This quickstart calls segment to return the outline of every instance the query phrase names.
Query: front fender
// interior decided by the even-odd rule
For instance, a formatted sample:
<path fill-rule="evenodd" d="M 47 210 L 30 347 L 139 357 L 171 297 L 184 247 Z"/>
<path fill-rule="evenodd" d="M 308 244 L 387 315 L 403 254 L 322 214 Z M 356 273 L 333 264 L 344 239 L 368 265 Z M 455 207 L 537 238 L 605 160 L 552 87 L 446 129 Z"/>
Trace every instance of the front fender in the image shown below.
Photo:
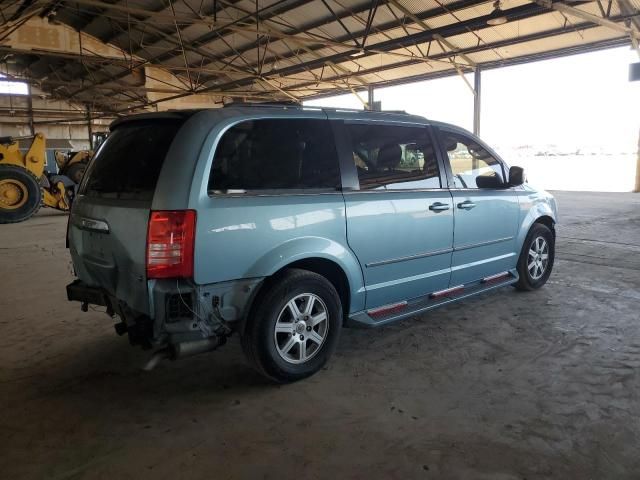
<path fill-rule="evenodd" d="M 522 218 L 517 236 L 518 243 L 520 250 L 531 227 L 536 220 L 544 216 L 549 217 L 555 222 L 557 221 L 557 214 L 555 200 L 551 195 L 546 192 L 529 192 L 524 194 L 520 197 L 520 201 L 522 212 Z"/>
<path fill-rule="evenodd" d="M 350 300 L 349 313 L 364 309 L 365 301 L 365 291 L 362 271 L 359 263 L 352 252 L 336 241 L 321 237 L 301 237 L 286 242 L 274 248 L 257 260 L 250 269 L 246 277 L 268 277 L 289 265 L 300 260 L 320 258 L 334 262 L 343 270 L 349 284 L 350 294 Z"/>

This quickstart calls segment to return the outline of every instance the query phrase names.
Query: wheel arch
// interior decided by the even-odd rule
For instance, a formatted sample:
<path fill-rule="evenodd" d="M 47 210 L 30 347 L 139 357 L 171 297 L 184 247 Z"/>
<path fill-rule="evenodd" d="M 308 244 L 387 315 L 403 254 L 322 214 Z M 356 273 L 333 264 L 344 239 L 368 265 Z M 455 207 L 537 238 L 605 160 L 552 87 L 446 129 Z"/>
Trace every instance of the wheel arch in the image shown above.
<path fill-rule="evenodd" d="M 542 224 L 548 227 L 552 232 L 555 240 L 555 225 L 556 221 L 555 217 L 555 213 L 551 207 L 547 202 L 540 202 L 534 204 L 528 211 L 521 222 L 517 237 L 517 243 L 519 251 L 520 251 L 529 232 L 536 223 Z"/>
<path fill-rule="evenodd" d="M 535 219 L 534 224 L 538 223 L 546 226 L 546 227 L 550 229 L 555 239 L 556 232 L 555 231 L 555 221 L 551 216 L 547 215 L 543 215 Z M 530 228 L 529 229 L 533 228 L 533 223 Z"/>
<path fill-rule="evenodd" d="M 276 277 L 283 272 L 292 268 L 306 270 L 320 275 L 327 279 L 335 288 L 341 300 L 343 307 L 343 312 L 344 316 L 348 315 L 350 307 L 351 297 L 350 284 L 347 275 L 341 266 L 336 263 L 335 261 L 320 257 L 311 257 L 298 260 L 293 262 L 284 267 L 273 275 Z"/>
<path fill-rule="evenodd" d="M 242 320 L 241 333 L 244 329 L 244 326 L 254 307 L 269 286 L 275 282 L 286 270 L 294 268 L 306 270 L 322 275 L 334 286 L 340 297 L 343 307 L 343 314 L 345 318 L 353 311 L 364 309 L 365 297 L 364 282 L 359 262 L 349 250 L 332 240 L 316 237 L 295 239 L 280 246 L 267 254 L 255 264 L 253 270 L 263 272 L 264 279 L 254 294 L 246 310 L 246 314 Z M 269 268 L 265 267 L 268 261 Z"/>

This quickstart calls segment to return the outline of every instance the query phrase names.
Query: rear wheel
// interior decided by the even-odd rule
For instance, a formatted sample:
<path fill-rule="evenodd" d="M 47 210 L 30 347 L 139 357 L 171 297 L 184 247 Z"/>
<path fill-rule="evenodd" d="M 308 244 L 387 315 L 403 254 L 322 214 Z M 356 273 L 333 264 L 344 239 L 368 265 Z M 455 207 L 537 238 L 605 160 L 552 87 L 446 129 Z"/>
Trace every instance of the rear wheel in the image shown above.
<path fill-rule="evenodd" d="M 264 291 L 257 300 L 242 337 L 243 350 L 249 361 L 259 372 L 276 381 L 284 383 L 299 380 L 314 374 L 324 366 L 336 347 L 341 327 L 342 307 L 339 296 L 331 283 L 320 275 L 305 270 L 291 269 L 265 287 Z"/>
<path fill-rule="evenodd" d="M 42 194 L 38 180 L 34 175 L 24 168 L 12 165 L 0 165 L 0 223 L 14 223 L 23 221 L 29 218 L 37 212 L 41 206 Z"/>
<path fill-rule="evenodd" d="M 514 285 L 518 290 L 529 291 L 537 289 L 543 286 L 547 281 L 553 268 L 555 252 L 555 240 L 553 234 L 549 228 L 542 224 L 536 223 L 531 228 L 525 240 L 518 262 L 517 268 L 519 276 L 518 282 Z"/>

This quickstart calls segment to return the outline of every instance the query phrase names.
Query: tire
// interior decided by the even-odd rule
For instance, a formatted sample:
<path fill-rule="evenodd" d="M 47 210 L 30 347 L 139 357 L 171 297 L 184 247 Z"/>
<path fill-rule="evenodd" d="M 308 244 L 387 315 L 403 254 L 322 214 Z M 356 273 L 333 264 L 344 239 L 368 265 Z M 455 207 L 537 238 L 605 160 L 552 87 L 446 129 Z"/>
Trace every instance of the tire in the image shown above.
<path fill-rule="evenodd" d="M 87 163 L 76 163 L 62 170 L 61 174 L 66 176 L 70 178 L 74 183 L 79 184 L 82 179 L 87 167 Z"/>
<path fill-rule="evenodd" d="M 241 341 L 245 355 L 254 368 L 267 377 L 279 383 L 287 383 L 297 381 L 310 376 L 320 370 L 326 363 L 336 348 L 342 324 L 342 307 L 339 295 L 333 285 L 321 275 L 301 269 L 290 269 L 269 282 L 258 297 L 247 321 Z M 305 315 L 305 309 L 310 303 L 312 307 L 310 315 Z M 297 314 L 295 318 L 292 308 L 296 308 Z M 324 312 L 326 319 L 322 320 Z M 315 320 L 316 324 L 310 325 Z"/>
<path fill-rule="evenodd" d="M 42 192 L 38 179 L 30 172 L 24 168 L 12 165 L 0 165 L 0 224 L 23 222 L 32 216 L 39 210 L 42 200 Z"/>
<path fill-rule="evenodd" d="M 536 222 L 531 228 L 525 240 L 518 260 L 517 269 L 519 276 L 518 282 L 514 285 L 516 289 L 523 291 L 531 291 L 542 287 L 547 281 L 553 269 L 555 254 L 555 239 L 553 234 L 547 226 Z"/>

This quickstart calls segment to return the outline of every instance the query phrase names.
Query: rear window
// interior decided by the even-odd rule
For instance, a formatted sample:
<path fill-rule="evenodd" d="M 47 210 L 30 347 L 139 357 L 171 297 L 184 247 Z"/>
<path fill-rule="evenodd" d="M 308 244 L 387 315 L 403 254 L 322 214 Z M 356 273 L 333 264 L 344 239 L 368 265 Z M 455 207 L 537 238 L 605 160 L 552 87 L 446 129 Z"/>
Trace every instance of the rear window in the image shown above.
<path fill-rule="evenodd" d="M 113 198 L 151 199 L 168 150 L 182 122 L 174 121 L 154 121 L 152 122 L 136 122 L 126 123 L 116 128 L 101 146 L 87 171 L 81 191 L 83 195 Z"/>
<path fill-rule="evenodd" d="M 208 188 L 211 193 L 242 193 L 248 191 L 286 190 L 290 192 L 297 190 L 335 189 L 341 186 L 338 159 L 331 129 L 328 121 L 311 119 L 261 119 L 242 122 L 232 127 L 224 133 L 216 149 Z"/>

